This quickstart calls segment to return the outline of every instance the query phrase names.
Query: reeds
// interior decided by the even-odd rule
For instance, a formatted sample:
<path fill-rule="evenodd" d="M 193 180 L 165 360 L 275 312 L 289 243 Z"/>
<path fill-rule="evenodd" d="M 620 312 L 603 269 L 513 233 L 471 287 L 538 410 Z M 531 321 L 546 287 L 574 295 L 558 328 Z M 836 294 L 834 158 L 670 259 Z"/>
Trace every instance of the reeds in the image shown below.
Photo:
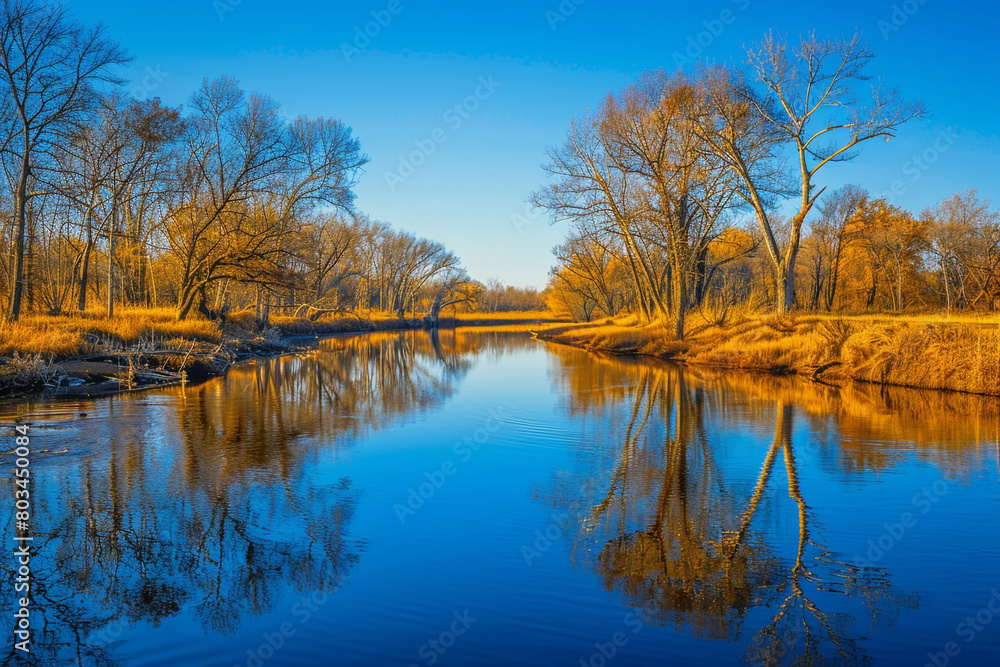
<path fill-rule="evenodd" d="M 1000 396 L 1000 330 L 977 324 L 928 322 L 924 323 L 901 323 L 863 328 L 846 342 L 844 349 L 844 362 L 854 378 L 884 384 L 939 389 L 948 389 Z"/>
<path fill-rule="evenodd" d="M 775 374 L 814 374 L 820 369 L 830 377 L 843 377 L 887 385 L 950 390 L 1000 396 L 1000 322 L 997 318 L 875 315 L 855 316 L 803 314 L 741 318 L 725 326 L 713 322 L 689 327 L 684 341 L 673 340 L 671 325 L 634 326 L 634 320 L 624 319 L 608 324 L 548 328 L 539 336 L 543 339 L 593 350 L 654 356 L 697 366 L 762 371 Z"/>

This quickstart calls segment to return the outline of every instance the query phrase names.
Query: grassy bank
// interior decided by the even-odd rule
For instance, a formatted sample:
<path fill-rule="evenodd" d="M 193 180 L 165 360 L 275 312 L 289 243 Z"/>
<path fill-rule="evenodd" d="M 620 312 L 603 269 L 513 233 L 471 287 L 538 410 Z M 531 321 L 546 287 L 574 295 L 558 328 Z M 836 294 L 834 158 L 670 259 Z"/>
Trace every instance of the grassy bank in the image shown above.
<path fill-rule="evenodd" d="M 0 323 L 0 356 L 41 355 L 50 360 L 56 360 L 120 349 L 164 349 L 185 348 L 200 343 L 217 345 L 226 342 L 251 341 L 264 335 L 292 335 L 334 333 L 415 326 L 412 322 L 377 314 L 366 316 L 342 316 L 335 318 L 324 318 L 316 322 L 288 317 L 271 318 L 272 332 L 254 332 L 254 313 L 244 312 L 231 315 L 223 322 L 212 321 L 199 317 L 192 317 L 184 321 L 175 321 L 173 309 L 124 309 L 109 319 L 103 312 L 93 311 L 67 316 L 26 316 L 14 324 Z"/>
<path fill-rule="evenodd" d="M 183 348 L 193 343 L 219 344 L 228 341 L 250 341 L 262 335 L 284 336 L 320 335 L 419 328 L 423 325 L 421 318 L 400 318 L 392 314 L 373 312 L 327 315 L 315 321 L 297 317 L 272 316 L 265 332 L 254 332 L 254 313 L 247 311 L 229 315 L 223 323 L 194 316 L 178 323 L 172 309 L 123 309 L 110 319 L 101 311 L 91 311 L 70 316 L 27 316 L 13 324 L 0 322 L 0 356 L 41 355 L 51 361 L 122 348 L 141 347 L 146 349 L 167 348 Z M 559 321 L 546 312 L 522 312 L 518 313 L 462 313 L 439 320 L 439 327 L 482 326 L 553 322 Z"/>
<path fill-rule="evenodd" d="M 791 314 L 782 316 L 757 316 L 726 324 L 694 323 L 681 342 L 673 338 L 669 328 L 659 324 L 640 326 L 628 319 L 600 323 L 543 327 L 538 333 L 539 339 L 586 349 L 616 353 L 646 355 L 700 367 L 761 371 L 774 374 L 797 374 L 829 380 L 848 379 L 898 386 L 959 391 L 1000 396 L 1000 318 L 946 318 L 942 316 L 839 316 L 808 314 Z"/>
<path fill-rule="evenodd" d="M 364 312 L 326 315 L 314 321 L 303 318 L 273 316 L 262 330 L 256 325 L 254 312 L 247 311 L 231 314 L 222 321 L 213 321 L 197 316 L 178 322 L 172 309 L 122 309 L 111 319 L 102 311 L 92 311 L 64 316 L 27 316 L 12 324 L 0 322 L 0 394 L 18 394 L 51 384 L 54 377 L 60 374 L 59 364 L 81 358 L 106 357 L 105 367 L 122 366 L 127 356 L 152 367 L 179 371 L 183 367 L 202 376 L 232 359 L 272 354 L 288 347 L 287 338 L 413 329 L 424 326 L 421 318 L 402 318 L 382 312 Z M 439 327 L 453 327 L 524 325 L 558 321 L 546 312 L 517 313 L 462 313 L 440 320 Z"/>

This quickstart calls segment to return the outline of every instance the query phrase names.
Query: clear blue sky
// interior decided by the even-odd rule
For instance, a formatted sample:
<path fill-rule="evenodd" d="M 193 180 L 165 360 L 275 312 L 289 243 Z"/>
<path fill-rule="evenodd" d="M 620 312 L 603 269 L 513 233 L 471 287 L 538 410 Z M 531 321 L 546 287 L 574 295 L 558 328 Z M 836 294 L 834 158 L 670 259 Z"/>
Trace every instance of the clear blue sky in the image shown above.
<path fill-rule="evenodd" d="M 895 142 L 870 144 L 859 159 L 821 175 L 824 186 L 858 182 L 879 195 L 900 179 L 906 189 L 894 202 L 917 212 L 954 192 L 975 187 L 1000 206 L 1000 179 L 995 162 L 1000 150 L 995 121 L 1000 107 L 1000 53 L 995 32 L 1000 10 L 995 2 L 926 0 L 809 3 L 762 0 L 711 0 L 707 2 L 611 2 L 604 0 L 564 0 L 560 14 L 560 0 L 518 0 L 484 3 L 416 0 L 363 0 L 356 2 L 245 0 L 179 0 L 167 3 L 138 3 L 133 0 L 68 0 L 85 21 L 101 20 L 136 57 L 131 71 L 136 94 L 182 105 L 204 76 L 236 75 L 246 89 L 267 92 L 282 102 L 287 114 L 338 117 L 353 127 L 371 161 L 357 191 L 359 208 L 374 218 L 447 244 L 480 281 L 496 275 L 511 284 L 543 286 L 552 261 L 550 250 L 565 235 L 565 228 L 526 214 L 526 199 L 544 180 L 545 149 L 563 141 L 571 119 L 650 68 L 675 69 L 675 58 L 711 26 L 719 35 L 701 35 L 701 59 L 721 62 L 739 58 L 743 47 L 772 28 L 793 36 L 812 30 L 835 37 L 860 29 L 877 51 L 872 71 L 899 86 L 906 97 L 924 99 L 933 115 L 927 122 L 910 125 Z M 373 20 L 372 11 L 391 18 L 364 50 L 346 58 L 340 45 L 355 43 L 356 29 Z M 401 158 L 416 150 L 418 140 L 436 148 L 410 176 L 389 186 L 385 173 L 398 171 Z M 927 169 L 913 169 L 912 157 L 932 148 L 944 127 L 957 133 Z M 463 117 L 450 109 L 478 91 L 481 97 Z M 518 229 L 511 218 L 519 215 L 532 223 Z M 480 77 L 500 86 L 481 87 Z"/>

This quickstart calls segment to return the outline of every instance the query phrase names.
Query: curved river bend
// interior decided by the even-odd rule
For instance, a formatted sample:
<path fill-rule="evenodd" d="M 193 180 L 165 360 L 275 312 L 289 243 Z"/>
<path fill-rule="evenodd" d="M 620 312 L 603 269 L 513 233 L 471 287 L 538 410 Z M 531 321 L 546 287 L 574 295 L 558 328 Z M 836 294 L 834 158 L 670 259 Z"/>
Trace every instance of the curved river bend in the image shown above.
<path fill-rule="evenodd" d="M 201 386 L 98 400 L 0 405 L 5 469 L 13 473 L 13 421 L 32 423 L 33 652 L 16 656 L 10 639 L 1 651 L 9 664 L 242 666 L 315 665 L 714 665 L 755 664 L 1000 665 L 1000 482 L 996 399 L 864 386 L 834 388 L 793 379 L 715 374 L 543 345 L 522 333 L 468 331 L 376 334 L 327 340 L 313 353 L 248 364 Z M 8 536 L 13 534 L 13 483 L 5 483 L 2 510 Z M 4 625 L 12 638 L 15 596 L 10 586 Z M 3 559 L 11 581 L 12 557 Z"/>

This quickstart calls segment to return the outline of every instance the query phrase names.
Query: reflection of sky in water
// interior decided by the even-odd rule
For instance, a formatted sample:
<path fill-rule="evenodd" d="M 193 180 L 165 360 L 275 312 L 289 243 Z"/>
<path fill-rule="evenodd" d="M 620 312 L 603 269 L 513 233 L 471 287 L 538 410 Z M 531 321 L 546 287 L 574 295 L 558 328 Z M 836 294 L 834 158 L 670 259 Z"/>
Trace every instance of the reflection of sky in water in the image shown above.
<path fill-rule="evenodd" d="M 36 542 L 37 604 L 49 624 L 33 655 L 36 665 L 116 661 L 130 665 L 244 665 L 263 655 L 266 665 L 385 664 L 523 665 L 580 664 L 622 631 L 614 665 L 642 665 L 668 658 L 676 663 L 731 664 L 762 653 L 786 662 L 807 647 L 837 662 L 868 656 L 877 664 L 920 664 L 950 641 L 960 642 L 963 664 L 990 664 L 1000 657 L 1000 618 L 966 645 L 955 626 L 989 602 L 999 556 L 996 402 L 967 396 L 855 387 L 843 391 L 793 380 L 684 373 L 663 364 L 602 358 L 532 342 L 524 334 L 442 333 L 437 341 L 421 332 L 332 339 L 314 354 L 246 365 L 204 385 L 125 398 L 0 407 L 0 414 L 33 420 L 33 472 Z M 466 609 L 476 621 L 441 654 L 429 646 Z M 915 519 L 898 538 L 884 535 L 908 511 Z M 771 635 L 796 641 L 790 651 L 769 643 Z"/>

